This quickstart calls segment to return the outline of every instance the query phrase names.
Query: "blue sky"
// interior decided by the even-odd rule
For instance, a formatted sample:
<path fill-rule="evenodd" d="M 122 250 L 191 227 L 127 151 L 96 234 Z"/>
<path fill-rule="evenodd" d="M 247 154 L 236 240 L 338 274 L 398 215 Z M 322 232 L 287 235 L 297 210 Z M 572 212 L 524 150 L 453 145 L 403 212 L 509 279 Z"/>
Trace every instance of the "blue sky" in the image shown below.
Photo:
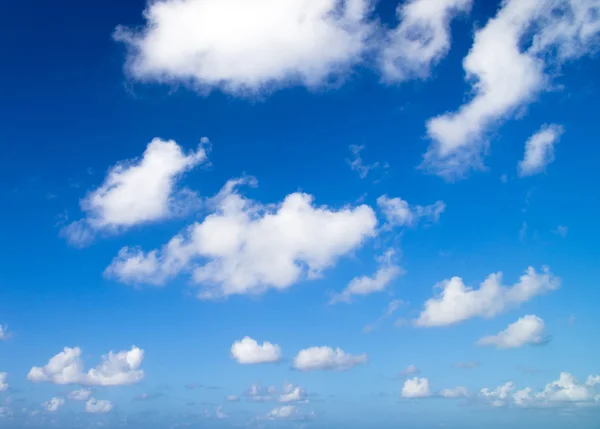
<path fill-rule="evenodd" d="M 76 2 L 69 0 L 58 4 L 36 1 L 0 5 L 2 51 L 0 193 L 2 199 L 0 297 L 0 427 L 219 428 L 363 428 L 596 427 L 600 417 L 598 282 L 600 272 L 597 143 L 600 7 L 596 0 L 415 0 L 407 2 L 352 0 L 188 0 Z"/>

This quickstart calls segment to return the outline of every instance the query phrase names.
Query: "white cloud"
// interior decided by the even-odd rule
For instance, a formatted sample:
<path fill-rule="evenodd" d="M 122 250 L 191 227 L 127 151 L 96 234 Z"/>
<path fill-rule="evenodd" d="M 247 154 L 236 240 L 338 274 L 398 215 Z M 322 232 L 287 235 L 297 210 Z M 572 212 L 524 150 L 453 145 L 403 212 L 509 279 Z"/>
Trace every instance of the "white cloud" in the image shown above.
<path fill-rule="evenodd" d="M 390 283 L 403 273 L 403 269 L 394 263 L 394 250 L 390 249 L 385 254 L 378 258 L 379 267 L 373 276 L 365 276 L 353 278 L 345 289 L 341 293 L 334 296 L 330 303 L 333 304 L 339 302 L 352 303 L 352 296 L 363 296 L 384 291 L 388 287 Z"/>
<path fill-rule="evenodd" d="M 69 394 L 69 399 L 75 400 L 84 401 L 88 400 L 92 393 L 91 390 L 87 389 L 81 389 L 73 391 Z"/>
<path fill-rule="evenodd" d="M 8 330 L 8 326 L 6 325 L 0 325 L 0 340 L 7 340 L 9 337 L 10 339 L 11 334 Z"/>
<path fill-rule="evenodd" d="M 85 372 L 81 358 L 81 349 L 77 347 L 73 348 L 65 347 L 63 351 L 51 358 L 45 367 L 33 367 L 27 377 L 32 382 L 49 382 L 62 385 L 67 384 L 75 384 L 105 386 L 112 386 L 133 384 L 142 380 L 144 376 L 144 371 L 140 369 L 144 354 L 143 350 L 133 346 L 131 350 L 115 353 L 111 351 L 106 355 L 102 356 L 102 364 Z"/>
<path fill-rule="evenodd" d="M 55 412 L 64 405 L 65 401 L 65 400 L 61 398 L 54 397 L 47 401 L 41 404 L 48 412 Z"/>
<path fill-rule="evenodd" d="M 257 384 L 253 384 L 249 390 L 245 392 L 245 396 L 252 402 L 268 402 L 274 400 L 273 396 L 277 390 L 274 386 L 270 386 L 266 388 L 264 388 Z"/>
<path fill-rule="evenodd" d="M 206 161 L 207 157 L 205 147 L 209 139 L 203 138 L 200 145 L 195 152 L 184 153 L 183 149 L 173 140 L 165 141 L 155 137 L 148 145 L 141 159 L 123 161 L 110 168 L 101 186 L 88 194 L 79 204 L 86 215 L 84 219 L 71 223 L 62 230 L 62 234 L 74 245 L 87 245 L 99 231 L 118 232 L 133 226 L 172 217 L 186 210 L 186 205 L 196 203 L 196 196 L 190 191 L 177 189 L 176 182 L 185 172 Z"/>
<path fill-rule="evenodd" d="M 338 370 L 342 371 L 351 369 L 354 366 L 367 363 L 368 359 L 367 354 L 354 355 L 345 352 L 339 348 L 334 349 L 330 347 L 322 346 L 324 347 L 312 347 L 300 351 L 294 359 L 293 364 L 294 368 L 301 371 L 322 370 Z"/>
<path fill-rule="evenodd" d="M 400 24 L 388 33 L 386 43 L 380 53 L 381 70 L 385 80 L 390 81 L 403 81 L 415 78 L 425 78 L 429 76 L 431 67 L 437 63 L 446 55 L 450 48 L 450 21 L 459 13 L 469 11 L 473 0 L 409 0 L 399 5 L 396 11 Z"/>
<path fill-rule="evenodd" d="M 586 383 L 586 385 L 592 387 L 598 384 L 600 384 L 600 375 L 594 376 L 590 375 L 587 380 Z"/>
<path fill-rule="evenodd" d="M 600 17 L 597 13 L 597 0 L 505 0 L 496 15 L 488 21 L 486 25 L 475 33 L 473 46 L 463 61 L 466 78 L 473 88 L 474 97 L 455 112 L 442 114 L 429 120 L 427 124 L 427 134 L 433 141 L 424 158 L 423 166 L 440 175 L 449 178 L 462 175 L 470 168 L 482 166 L 481 151 L 486 146 L 485 135 L 488 129 L 533 101 L 538 94 L 550 87 L 549 69 L 555 69 L 564 62 L 584 55 L 593 49 L 600 27 Z"/>
<path fill-rule="evenodd" d="M 419 317 L 415 322 L 417 326 L 427 327 L 451 325 L 475 317 L 491 318 L 511 308 L 516 307 L 538 295 L 557 289 L 560 285 L 560 279 L 556 277 L 549 271 L 548 267 L 544 267 L 542 273 L 538 273 L 531 266 L 515 285 L 509 286 L 502 286 L 502 273 L 491 274 L 481 285 L 479 289 L 474 289 L 466 286 L 461 278 L 457 277 L 443 281 L 435 286 L 442 289 L 441 294 L 426 301 L 424 308 Z"/>
<path fill-rule="evenodd" d="M 514 389 L 514 383 L 509 383 L 494 390 L 486 389 L 482 389 L 481 394 L 483 398 L 489 401 L 495 406 L 503 406 L 512 404 L 524 408 L 541 408 L 575 405 L 584 405 L 596 402 L 596 395 L 593 388 L 594 384 L 579 384 L 574 376 L 566 371 L 560 374 L 559 379 L 547 384 L 543 390 L 536 392 L 532 388 L 528 387 L 517 391 L 510 396 L 510 392 Z M 590 376 L 588 380 L 594 376 Z"/>
<path fill-rule="evenodd" d="M 283 392 L 278 398 L 278 402 L 283 403 L 296 403 L 307 402 L 306 392 L 300 387 L 289 383 L 284 385 Z"/>
<path fill-rule="evenodd" d="M 429 382 L 427 378 L 423 378 L 415 377 L 416 378 L 409 379 L 405 381 L 402 390 L 402 394 L 401 394 L 403 398 L 422 398 L 431 396 L 431 390 L 430 392 Z"/>
<path fill-rule="evenodd" d="M 468 390 L 464 387 L 457 387 L 453 389 L 444 389 L 440 392 L 440 396 L 447 398 L 457 398 L 466 397 L 470 396 Z"/>
<path fill-rule="evenodd" d="M 413 375 L 420 373 L 419 372 L 418 368 L 414 365 L 410 364 L 405 370 L 401 371 L 399 375 L 402 377 L 407 377 Z"/>
<path fill-rule="evenodd" d="M 388 226 L 406 226 L 410 227 L 414 226 L 423 219 L 432 222 L 437 222 L 440 216 L 445 210 L 446 207 L 443 201 L 438 201 L 431 205 L 425 206 L 412 206 L 406 201 L 400 198 L 389 198 L 386 194 L 377 199 L 377 203 L 387 222 Z"/>
<path fill-rule="evenodd" d="M 367 21 L 372 8 L 371 0 L 290 0 L 283 3 L 277 0 L 255 0 L 251 2 L 236 0 L 163 0 L 149 2 L 144 12 L 146 24 L 141 30 L 118 27 L 115 33 L 116 40 L 124 42 L 128 48 L 127 71 L 137 80 L 188 84 L 203 92 L 217 87 L 228 93 L 255 93 L 295 83 L 313 87 L 326 83 L 331 77 L 343 77 L 350 67 L 361 62 L 376 24 Z"/>
<path fill-rule="evenodd" d="M 218 419 L 225 419 L 229 418 L 229 415 L 223 411 L 223 410 L 222 406 L 218 406 L 215 411 L 215 417 Z"/>
<path fill-rule="evenodd" d="M 4 392 L 4 391 L 8 390 L 9 386 L 7 382 L 8 374 L 9 373 L 4 372 L 0 372 L 0 392 Z"/>
<path fill-rule="evenodd" d="M 483 346 L 488 346 L 493 345 L 500 349 L 513 348 L 518 348 L 528 344 L 534 345 L 543 343 L 547 339 L 544 335 L 544 321 L 540 318 L 534 315 L 528 315 L 521 318 L 517 321 L 509 325 L 508 328 L 495 335 L 483 337 L 478 341 L 478 345 Z"/>
<path fill-rule="evenodd" d="M 559 225 L 556 230 L 555 233 L 556 233 L 562 237 L 565 238 L 568 234 L 568 230 L 569 230 L 567 226 Z"/>
<path fill-rule="evenodd" d="M 366 178 L 369 172 L 375 169 L 382 168 L 388 168 L 388 164 L 386 163 L 382 165 L 378 162 L 370 164 L 366 164 L 359 153 L 366 147 L 358 145 L 351 145 L 350 150 L 353 155 L 353 159 L 348 161 L 352 171 L 356 171 L 361 179 Z"/>
<path fill-rule="evenodd" d="M 266 341 L 261 345 L 251 338 L 246 336 L 240 341 L 235 341 L 231 348 L 231 354 L 239 364 L 251 364 L 274 363 L 281 361 L 281 350 L 280 346 Z"/>
<path fill-rule="evenodd" d="M 524 158 L 519 162 L 518 167 L 519 176 L 522 177 L 534 175 L 543 172 L 546 166 L 554 161 L 554 146 L 559 139 L 563 132 L 563 127 L 554 124 L 542 126 L 531 138 L 526 141 Z"/>
<path fill-rule="evenodd" d="M 273 420 L 280 420 L 289 419 L 295 416 L 298 412 L 297 407 L 293 405 L 283 405 L 285 406 L 278 407 L 273 409 L 268 413 L 267 418 Z"/>
<path fill-rule="evenodd" d="M 85 411 L 88 413 L 106 413 L 110 412 L 113 408 L 113 404 L 108 400 L 98 400 L 92 397 L 86 402 L 85 407 Z"/>
<path fill-rule="evenodd" d="M 508 382 L 503 385 L 493 389 L 486 388 L 482 389 L 480 393 L 482 397 L 489 401 L 493 406 L 498 407 L 505 405 L 508 399 L 510 399 L 510 394 L 514 389 L 515 387 L 513 382 Z"/>
<path fill-rule="evenodd" d="M 282 290 L 288 288 L 304 278 L 315 278 L 325 269 L 335 264 L 337 259 L 356 249 L 369 237 L 374 236 L 377 221 L 373 210 L 365 205 L 334 210 L 324 206 L 314 207 L 312 196 L 301 193 L 289 194 L 281 204 L 267 206 L 244 198 L 235 191 L 239 184 L 252 183 L 248 178 L 228 182 L 218 196 L 213 199 L 217 210 L 202 221 L 189 227 L 186 232 L 178 235 L 160 250 L 145 253 L 140 250 L 124 248 L 106 270 L 106 274 L 126 283 L 162 284 L 185 269 L 193 268 L 193 279 L 203 286 L 198 298 L 209 299 L 238 294 L 260 294 L 271 288 Z M 204 263 L 197 265 L 198 259 Z"/>

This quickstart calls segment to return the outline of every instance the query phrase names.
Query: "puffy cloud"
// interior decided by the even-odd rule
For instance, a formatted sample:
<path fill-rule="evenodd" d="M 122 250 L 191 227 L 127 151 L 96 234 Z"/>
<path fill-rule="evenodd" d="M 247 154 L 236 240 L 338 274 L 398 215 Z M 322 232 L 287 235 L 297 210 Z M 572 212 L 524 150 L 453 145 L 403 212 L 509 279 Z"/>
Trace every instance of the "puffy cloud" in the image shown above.
<path fill-rule="evenodd" d="M 231 348 L 231 354 L 239 364 L 251 364 L 274 363 L 281 361 L 281 350 L 280 346 L 266 341 L 261 345 L 258 342 L 251 338 L 246 336 L 240 341 L 236 341 Z"/>
<path fill-rule="evenodd" d="M 149 2 L 144 12 L 145 26 L 140 29 L 117 28 L 114 37 L 127 45 L 128 53 L 126 68 L 130 75 L 138 80 L 188 84 L 203 92 L 217 88 L 229 93 L 253 93 L 297 83 L 312 87 L 325 83 L 332 77 L 342 77 L 350 67 L 361 61 L 375 27 L 368 19 L 372 7 L 371 0 L 293 0 L 283 3 L 277 0 L 255 0 L 251 2 L 234 0 L 162 0 Z"/>
<path fill-rule="evenodd" d="M 388 33 L 387 41 L 380 53 L 380 59 L 383 76 L 388 81 L 403 81 L 415 78 L 425 78 L 429 76 L 431 67 L 442 59 L 450 49 L 450 22 L 459 13 L 468 12 L 473 0 L 409 0 L 399 5 L 396 12 L 399 20 L 399 25 Z"/>
<path fill-rule="evenodd" d="M 92 393 L 91 390 L 87 389 L 80 389 L 78 390 L 72 391 L 69 395 L 69 399 L 83 401 L 88 400 Z"/>
<path fill-rule="evenodd" d="M 347 207 L 336 210 L 325 207 L 314 207 L 312 196 L 301 193 L 289 194 L 281 204 L 266 206 L 244 198 L 235 191 L 239 184 L 254 183 L 247 178 L 228 182 L 218 196 L 213 199 L 217 211 L 174 238 L 160 250 L 145 253 L 138 249 L 123 248 L 105 273 L 126 283 L 162 284 L 185 269 L 193 267 L 193 279 L 203 287 L 198 296 L 204 299 L 223 297 L 235 294 L 260 294 L 271 288 L 282 290 L 288 288 L 303 278 L 315 278 L 325 269 L 335 264 L 337 259 L 357 248 L 369 237 L 374 236 L 377 221 L 373 210 L 365 204 L 355 208 Z M 204 262 L 197 265 L 198 259 Z"/>
<path fill-rule="evenodd" d="M 99 231 L 118 232 L 136 225 L 168 218 L 185 211 L 186 206 L 196 201 L 196 196 L 188 190 L 178 190 L 176 186 L 177 180 L 186 172 L 207 160 L 205 146 L 209 139 L 203 138 L 197 150 L 186 154 L 175 141 L 156 138 L 150 142 L 141 158 L 119 162 L 109 170 L 102 185 L 88 194 L 81 202 L 81 207 L 86 215 L 84 219 L 71 223 L 62 230 L 62 234 L 74 245 L 87 245 Z"/>
<path fill-rule="evenodd" d="M 289 383 L 284 385 L 283 392 L 278 398 L 278 402 L 283 403 L 294 403 L 307 402 L 306 392 L 300 387 Z"/>
<path fill-rule="evenodd" d="M 402 377 L 406 377 L 417 374 L 419 373 L 419 369 L 414 365 L 410 364 L 405 370 L 401 371 L 399 375 Z"/>
<path fill-rule="evenodd" d="M 440 216 L 445 210 L 446 207 L 443 201 L 438 201 L 431 205 L 425 206 L 415 206 L 411 205 L 406 201 L 400 198 L 389 198 L 386 194 L 377 199 L 377 203 L 385 218 L 388 226 L 414 226 L 420 221 L 424 219 L 433 222 L 437 222 Z"/>
<path fill-rule="evenodd" d="M 509 325 L 508 328 L 495 335 L 483 337 L 478 341 L 478 345 L 483 346 L 488 346 L 492 345 L 502 349 L 511 348 L 517 348 L 528 344 L 535 345 L 540 344 L 546 341 L 544 334 L 544 321 L 540 318 L 534 315 L 528 315 L 521 318 L 516 322 Z"/>
<path fill-rule="evenodd" d="M 510 392 L 515 389 L 513 383 L 508 383 L 503 386 L 493 390 L 487 389 L 482 389 L 481 396 L 495 406 L 504 406 L 513 403 L 517 406 L 524 408 L 530 408 L 551 407 L 575 405 L 583 405 L 595 402 L 597 396 L 593 389 L 594 386 L 588 383 L 584 384 L 580 384 L 572 374 L 564 372 L 560 374 L 559 379 L 547 384 L 543 390 L 536 392 L 531 388 L 527 387 L 517 391 L 511 395 Z M 592 375 L 588 380 L 593 379 Z"/>
<path fill-rule="evenodd" d="M 433 140 L 425 156 L 422 166 L 444 177 L 451 178 L 463 175 L 468 169 L 481 166 L 481 152 L 485 145 L 485 135 L 487 130 L 533 100 L 541 92 L 550 88 L 549 69 L 555 69 L 568 60 L 583 56 L 594 49 L 600 29 L 600 16 L 597 12 L 597 0 L 505 0 L 496 15 L 488 21 L 484 27 L 476 31 L 472 48 L 463 61 L 466 78 L 473 88 L 474 97 L 456 111 L 432 118 L 427 123 L 427 134 Z"/>
<path fill-rule="evenodd" d="M 520 177 L 531 176 L 543 172 L 546 166 L 554 161 L 554 145 L 559 139 L 563 132 L 563 127 L 553 124 L 551 125 L 545 125 L 526 141 L 524 158 L 518 163 L 518 172 Z"/>
<path fill-rule="evenodd" d="M 298 414 L 298 410 L 296 406 L 292 405 L 283 405 L 285 406 L 278 407 L 273 409 L 268 413 L 267 418 L 273 420 L 282 420 L 289 419 L 293 417 Z"/>
<path fill-rule="evenodd" d="M 354 355 L 345 352 L 339 348 L 334 349 L 330 347 L 322 346 L 324 347 L 312 347 L 300 351 L 294 359 L 293 364 L 294 368 L 301 371 L 322 370 L 338 370 L 342 371 L 351 369 L 354 366 L 367 363 L 368 359 L 367 354 Z"/>
<path fill-rule="evenodd" d="M 8 390 L 9 386 L 7 382 L 8 374 L 9 373 L 4 372 L 0 372 L 0 392 L 4 392 L 4 391 Z"/>
<path fill-rule="evenodd" d="M 514 286 L 502 286 L 502 273 L 491 274 L 481 285 L 479 289 L 474 289 L 466 286 L 461 278 L 457 277 L 443 281 L 436 286 L 442 289 L 441 294 L 426 301 L 425 306 L 419 317 L 415 322 L 417 326 L 427 327 L 451 325 L 475 317 L 491 318 L 512 307 L 516 307 L 538 295 L 557 289 L 560 285 L 560 279 L 554 276 L 545 266 L 542 273 L 537 273 L 534 268 L 530 267 Z"/>
<path fill-rule="evenodd" d="M 83 363 L 81 359 L 81 349 L 77 347 L 73 348 L 65 347 L 63 351 L 51 358 L 45 366 L 32 368 L 27 377 L 32 382 L 49 382 L 62 385 L 67 384 L 75 384 L 105 386 L 111 386 L 133 384 L 143 380 L 144 372 L 140 368 L 144 355 L 144 351 L 134 346 L 131 350 L 115 353 L 111 351 L 106 355 L 102 356 L 102 363 L 96 367 L 84 372 Z"/>
<path fill-rule="evenodd" d="M 440 396 L 447 398 L 455 398 L 466 397 L 470 396 L 468 390 L 464 387 L 457 387 L 453 389 L 444 389 L 440 392 Z"/>
<path fill-rule="evenodd" d="M 65 401 L 65 400 L 61 398 L 54 397 L 47 401 L 42 404 L 42 406 L 49 412 L 55 412 L 64 405 Z"/>
<path fill-rule="evenodd" d="M 334 296 L 330 303 L 344 302 L 349 303 L 352 301 L 352 296 L 363 296 L 384 291 L 388 287 L 391 282 L 403 273 L 402 268 L 395 264 L 393 260 L 394 254 L 394 250 L 390 249 L 382 256 L 378 258 L 379 267 L 373 276 L 365 276 L 353 278 L 345 289 L 341 293 Z"/>
<path fill-rule="evenodd" d="M 5 340 L 9 338 L 10 338 L 11 334 L 8 330 L 8 326 L 6 325 L 0 325 L 0 340 Z"/>
<path fill-rule="evenodd" d="M 402 390 L 402 394 L 401 394 L 403 398 L 422 398 L 431 396 L 431 390 L 430 392 L 429 382 L 427 378 L 423 378 L 415 377 L 416 378 L 409 379 L 405 381 Z"/>
<path fill-rule="evenodd" d="M 92 397 L 86 402 L 85 407 L 85 411 L 88 413 L 106 413 L 110 412 L 113 408 L 113 404 L 108 400 L 98 400 Z"/>

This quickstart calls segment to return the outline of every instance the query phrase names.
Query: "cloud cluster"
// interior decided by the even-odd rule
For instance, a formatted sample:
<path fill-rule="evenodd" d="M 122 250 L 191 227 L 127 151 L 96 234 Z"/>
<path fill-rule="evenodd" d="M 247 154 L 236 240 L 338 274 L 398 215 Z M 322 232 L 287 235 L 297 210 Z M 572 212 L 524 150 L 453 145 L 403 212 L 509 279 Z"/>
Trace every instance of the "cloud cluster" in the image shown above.
<path fill-rule="evenodd" d="M 399 20 L 398 26 L 387 34 L 387 40 L 380 53 L 380 58 L 382 73 L 385 80 L 391 82 L 403 81 L 416 78 L 420 79 L 428 77 L 432 67 L 446 55 L 450 48 L 450 22 L 458 14 L 468 12 L 474 0 L 408 0 L 399 5 L 396 12 Z"/>
<path fill-rule="evenodd" d="M 343 371 L 351 369 L 355 366 L 367 363 L 368 359 L 366 354 L 355 355 L 347 353 L 339 348 L 334 349 L 330 347 L 322 346 L 324 347 L 313 347 L 302 350 L 297 354 L 293 361 L 293 368 L 302 371 L 325 370 L 334 370 Z"/>
<path fill-rule="evenodd" d="M 65 401 L 63 398 L 54 397 L 47 401 L 43 403 L 42 404 L 42 405 L 46 411 L 51 412 L 55 412 L 57 411 L 64 405 Z"/>
<path fill-rule="evenodd" d="M 524 157 L 518 164 L 518 172 L 520 177 L 531 176 L 543 172 L 547 165 L 554 161 L 554 146 L 559 139 L 563 132 L 563 128 L 558 125 L 553 124 L 549 125 L 545 125 L 526 141 Z"/>
<path fill-rule="evenodd" d="M 443 289 L 439 295 L 426 301 L 425 306 L 415 324 L 422 327 L 443 326 L 454 324 L 476 317 L 491 318 L 511 308 L 516 307 L 538 295 L 557 289 L 560 285 L 560 279 L 554 276 L 546 266 L 540 274 L 533 267 L 529 267 L 525 273 L 516 284 L 509 286 L 502 286 L 502 273 L 491 274 L 481 285 L 479 289 L 474 289 L 466 286 L 461 278 L 457 277 L 443 281 L 435 287 Z"/>
<path fill-rule="evenodd" d="M 177 180 L 186 172 L 207 160 L 205 146 L 209 139 L 203 138 L 197 150 L 186 154 L 175 141 L 156 138 L 151 141 L 140 159 L 122 161 L 110 168 L 101 186 L 89 193 L 80 203 L 82 211 L 86 214 L 85 218 L 67 225 L 61 232 L 71 244 L 79 246 L 89 244 L 98 232 L 118 232 L 133 226 L 169 218 L 185 211 L 187 205 L 196 201 L 196 196 L 191 191 L 176 189 Z"/>
<path fill-rule="evenodd" d="M 246 336 L 241 340 L 234 343 L 231 348 L 231 355 L 239 364 L 251 364 L 274 363 L 281 361 L 281 346 L 265 341 L 262 345 L 252 338 Z"/>
<path fill-rule="evenodd" d="M 544 331 L 545 327 L 542 319 L 534 315 L 528 315 L 521 318 L 517 321 L 511 324 L 504 330 L 495 335 L 483 337 L 476 343 L 481 346 L 495 346 L 500 349 L 517 348 L 527 345 L 538 345 L 543 343 L 547 340 Z"/>
<path fill-rule="evenodd" d="M 290 194 L 280 204 L 268 206 L 246 199 L 235 190 L 241 183 L 254 183 L 248 179 L 230 181 L 214 200 L 216 211 L 175 237 L 160 250 L 154 250 L 146 253 L 138 249 L 123 248 L 106 270 L 106 274 L 126 283 L 143 284 L 161 284 L 186 269 L 192 269 L 193 280 L 203 286 L 198 297 L 206 299 L 222 297 L 237 294 L 260 294 L 271 288 L 282 290 L 287 288 L 304 278 L 315 278 L 325 269 L 333 265 L 337 259 L 357 248 L 368 238 L 374 236 L 377 220 L 372 209 L 365 205 L 335 209 L 313 206 L 313 196 L 301 193 Z"/>
<path fill-rule="evenodd" d="M 423 220 L 433 222 L 437 222 L 441 214 L 444 212 L 446 207 L 444 201 L 438 201 L 433 204 L 427 206 L 411 205 L 406 201 L 400 198 L 389 198 L 386 194 L 377 199 L 378 206 L 385 218 L 388 227 L 400 226 L 401 227 L 405 226 L 410 227 L 416 226 L 419 221 Z"/>
<path fill-rule="evenodd" d="M 73 348 L 65 347 L 63 351 L 51 358 L 44 367 L 33 367 L 26 377 L 33 382 L 48 382 L 61 385 L 74 384 L 104 386 L 112 386 L 133 384 L 142 380 L 144 376 L 144 371 L 140 369 L 144 356 L 144 351 L 134 346 L 131 350 L 115 353 L 111 351 L 106 355 L 102 356 L 102 363 L 96 367 L 84 372 L 83 362 L 81 358 L 81 349 L 77 347 Z"/>
<path fill-rule="evenodd" d="M 423 166 L 439 175 L 449 178 L 463 175 L 468 169 L 481 166 L 481 152 L 485 145 L 485 135 L 488 129 L 534 100 L 537 95 L 550 87 L 550 70 L 555 69 L 566 61 L 580 57 L 592 51 L 598 40 L 597 36 L 600 31 L 600 17 L 597 12 L 597 0 L 505 0 L 497 13 L 484 27 L 476 31 L 472 48 L 463 61 L 463 67 L 474 94 L 472 99 L 453 112 L 434 117 L 427 122 L 427 133 L 433 142 L 424 157 Z"/>
<path fill-rule="evenodd" d="M 378 258 L 379 267 L 375 273 L 371 276 L 356 277 L 352 279 L 344 290 L 338 294 L 334 295 L 329 304 L 340 302 L 351 303 L 353 296 L 363 296 L 384 291 L 391 283 L 395 279 L 403 273 L 403 269 L 394 262 L 394 250 L 390 249 L 385 254 Z"/>

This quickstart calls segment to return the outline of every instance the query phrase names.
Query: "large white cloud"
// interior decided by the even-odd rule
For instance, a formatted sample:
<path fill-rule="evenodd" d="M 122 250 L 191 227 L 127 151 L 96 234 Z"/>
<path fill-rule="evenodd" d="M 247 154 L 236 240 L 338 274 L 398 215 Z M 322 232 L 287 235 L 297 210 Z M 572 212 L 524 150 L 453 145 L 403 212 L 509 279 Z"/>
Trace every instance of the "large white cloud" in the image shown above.
<path fill-rule="evenodd" d="M 330 347 L 323 346 L 321 347 L 313 347 L 302 350 L 297 354 L 293 361 L 293 367 L 298 370 L 302 371 L 323 370 L 337 370 L 344 371 L 353 368 L 354 366 L 367 363 L 368 359 L 366 354 L 355 355 L 347 353 L 339 348 L 334 349 Z"/>
<path fill-rule="evenodd" d="M 409 379 L 405 381 L 402 390 L 401 396 L 404 398 L 422 398 L 431 396 L 431 390 L 430 392 L 429 382 L 427 378 L 423 378 L 415 377 L 416 378 Z"/>
<path fill-rule="evenodd" d="M 369 19 L 372 7 L 372 0 L 290 0 L 283 2 L 276 0 L 161 0 L 149 2 L 144 12 L 145 26 L 140 29 L 117 28 L 114 38 L 125 43 L 128 49 L 127 70 L 131 76 L 139 80 L 169 83 L 187 83 L 203 91 L 218 87 L 229 93 L 255 93 L 267 89 L 298 83 L 311 87 L 325 83 L 331 78 L 342 77 L 350 67 L 362 61 L 375 27 Z"/>
<path fill-rule="evenodd" d="M 455 14 L 467 12 L 470 8 L 473 0 L 407 0 L 399 5 L 396 12 L 400 21 L 397 27 L 388 33 L 386 42 L 380 52 L 380 59 L 383 77 L 388 81 L 403 81 L 415 78 L 426 78 L 430 73 L 430 69 L 446 55 L 450 48 L 450 23 Z"/>
<path fill-rule="evenodd" d="M 466 286 L 460 277 L 455 277 L 441 282 L 435 287 L 442 288 L 442 293 L 426 301 L 424 308 L 419 317 L 415 322 L 417 326 L 427 327 L 451 325 L 475 317 L 491 318 L 511 308 L 516 307 L 538 295 L 557 289 L 560 285 L 560 279 L 556 277 L 550 272 L 548 267 L 544 267 L 542 272 L 538 273 L 533 267 L 529 267 L 525 273 L 516 284 L 509 286 L 502 286 L 502 273 L 491 274 L 481 285 L 479 289 L 474 289 Z"/>
<path fill-rule="evenodd" d="M 65 401 L 63 398 L 54 397 L 47 401 L 42 404 L 42 406 L 49 412 L 55 412 L 57 411 L 64 405 Z"/>
<path fill-rule="evenodd" d="M 82 350 L 78 347 L 71 348 L 65 347 L 63 351 L 51 358 L 44 367 L 33 367 L 28 374 L 27 378 L 34 382 L 49 382 L 61 385 L 72 384 L 110 386 L 133 384 L 142 380 L 144 376 L 144 371 L 140 369 L 144 356 L 144 351 L 134 346 L 131 350 L 115 353 L 111 351 L 106 355 L 102 356 L 102 363 L 96 367 L 84 372 L 83 362 L 81 358 Z"/>
<path fill-rule="evenodd" d="M 160 250 L 155 250 L 145 253 L 138 249 L 123 248 L 106 270 L 106 274 L 125 283 L 142 284 L 163 284 L 170 278 L 187 269 L 193 269 L 193 280 L 202 286 L 199 298 L 214 298 L 237 294 L 260 294 L 271 288 L 282 290 L 287 288 L 304 278 L 315 278 L 325 269 L 335 264 L 337 259 L 359 247 L 369 237 L 374 236 L 377 221 L 373 210 L 365 205 L 335 209 L 313 206 L 313 196 L 301 193 L 294 193 L 287 196 L 282 203 L 275 205 L 263 205 L 245 198 L 236 191 L 236 186 L 249 180 L 235 180 L 229 182 L 214 200 L 216 211 L 174 238 Z"/>
<path fill-rule="evenodd" d="M 86 402 L 85 407 L 85 411 L 88 413 L 93 413 L 97 414 L 102 413 L 106 413 L 110 412 L 113 408 L 113 404 L 108 400 L 98 400 L 92 397 Z"/>
<path fill-rule="evenodd" d="M 538 130 L 534 135 L 526 141 L 524 157 L 518 164 L 518 172 L 521 177 L 529 176 L 543 172 L 546 166 L 554 160 L 554 146 L 564 131 L 560 125 L 550 124 L 552 125 L 545 125 Z"/>
<path fill-rule="evenodd" d="M 382 256 L 378 258 L 379 266 L 374 275 L 370 276 L 354 277 L 347 286 L 341 293 L 337 294 L 332 298 L 331 303 L 342 302 L 350 303 L 353 296 L 363 296 L 384 291 L 390 284 L 394 280 L 403 273 L 403 269 L 394 262 L 394 250 L 390 249 Z"/>
<path fill-rule="evenodd" d="M 420 220 L 427 220 L 433 222 L 437 222 L 440 216 L 445 210 L 446 207 L 443 201 L 438 201 L 433 204 L 427 206 L 411 205 L 406 201 L 398 197 L 394 198 L 389 198 L 386 194 L 377 199 L 377 205 L 382 212 L 386 220 L 388 227 L 399 226 L 415 226 Z"/>
<path fill-rule="evenodd" d="M 485 145 L 485 135 L 488 128 L 511 115 L 518 109 L 533 101 L 538 94 L 550 87 L 550 76 L 547 69 L 555 68 L 564 62 L 584 55 L 591 51 L 598 41 L 597 35 L 600 30 L 600 16 L 597 12 L 598 0 L 505 0 L 495 17 L 491 18 L 486 25 L 475 33 L 473 46 L 463 62 L 466 78 L 472 85 L 474 97 L 456 111 L 432 118 L 427 124 L 427 134 L 433 141 L 424 158 L 423 166 L 440 175 L 450 178 L 462 175 L 470 168 L 481 166 L 481 152 Z"/>
<path fill-rule="evenodd" d="M 543 343 L 546 339 L 544 333 L 545 325 L 542 319 L 534 315 L 528 315 L 521 318 L 517 321 L 511 324 L 504 330 L 495 335 L 483 337 L 478 341 L 478 345 L 485 346 L 495 346 L 501 349 L 521 347 L 528 344 L 534 345 Z"/>
<path fill-rule="evenodd" d="M 251 364 L 274 363 L 281 361 L 281 346 L 265 341 L 262 345 L 252 338 L 246 336 L 241 340 L 234 343 L 231 348 L 231 354 L 238 363 L 243 364 Z"/>
<path fill-rule="evenodd" d="M 137 225 L 171 217 L 186 210 L 186 205 L 196 201 L 196 196 L 190 191 L 177 189 L 176 183 L 183 173 L 206 161 L 207 157 L 204 146 L 208 141 L 205 137 L 197 150 L 186 154 L 175 141 L 156 138 L 151 141 L 140 159 L 122 161 L 110 168 L 101 186 L 88 194 L 79 204 L 87 216 L 83 219 L 69 224 L 61 232 L 73 245 L 84 245 L 89 243 L 99 231 L 115 232 Z"/>

